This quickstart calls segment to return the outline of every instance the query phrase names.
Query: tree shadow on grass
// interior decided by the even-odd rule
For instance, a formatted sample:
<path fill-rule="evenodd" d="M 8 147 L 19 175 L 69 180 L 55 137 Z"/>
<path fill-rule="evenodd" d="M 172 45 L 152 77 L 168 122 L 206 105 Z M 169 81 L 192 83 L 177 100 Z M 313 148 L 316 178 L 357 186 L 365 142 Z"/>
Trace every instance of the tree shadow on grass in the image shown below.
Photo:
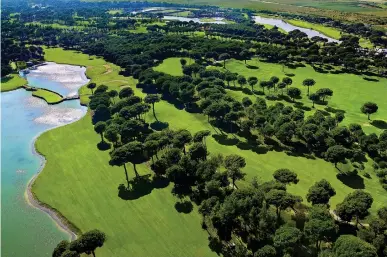
<path fill-rule="evenodd" d="M 181 202 L 176 202 L 174 208 L 175 206 L 175 208 L 179 213 L 183 213 L 187 214 L 191 212 L 192 212 L 193 208 L 193 204 L 189 201 L 185 200 L 187 201 Z"/>
<path fill-rule="evenodd" d="M 387 129 L 387 122 L 382 120 L 373 120 L 370 124 L 375 127 L 381 129 Z"/>
<path fill-rule="evenodd" d="M 152 123 L 151 122 L 150 126 L 153 130 L 160 131 L 169 127 L 169 123 L 167 122 L 156 121 Z"/>
<path fill-rule="evenodd" d="M 363 80 L 374 82 L 379 82 L 379 80 L 374 78 L 364 77 L 363 76 Z"/>
<path fill-rule="evenodd" d="M 333 108 L 333 107 L 328 106 L 324 108 L 324 110 L 330 113 L 336 113 L 340 112 L 345 113 L 345 111 L 340 109 Z"/>
<path fill-rule="evenodd" d="M 160 178 L 153 177 L 153 179 L 151 179 L 151 175 L 149 174 L 147 175 L 141 176 L 134 178 L 133 179 L 129 181 L 129 188 L 125 187 L 125 185 L 124 184 L 120 184 L 118 188 L 118 195 L 121 199 L 126 200 L 135 200 L 140 198 L 149 194 L 156 188 L 164 188 L 168 186 L 169 185 L 169 181 L 168 179 L 159 177 Z"/>
<path fill-rule="evenodd" d="M 108 143 L 104 141 L 100 141 L 97 145 L 97 148 L 102 151 L 105 151 L 110 149 L 111 147 L 112 146 Z"/>
<path fill-rule="evenodd" d="M 310 111 L 313 109 L 310 107 L 306 106 L 305 107 L 303 103 L 298 102 L 294 104 L 294 107 L 305 111 Z"/>
<path fill-rule="evenodd" d="M 209 248 L 220 256 L 222 252 L 223 246 L 222 242 L 217 238 L 210 235 L 208 238 L 209 244 Z"/>
<path fill-rule="evenodd" d="M 364 189 L 365 187 L 364 180 L 361 176 L 357 175 L 350 175 L 350 176 L 342 174 L 337 174 L 336 177 L 344 184 L 353 189 Z"/>
<path fill-rule="evenodd" d="M 246 64 L 246 68 L 251 69 L 259 69 L 259 67 L 255 65 L 252 65 Z"/>
<path fill-rule="evenodd" d="M 228 138 L 228 136 L 224 134 L 220 135 L 212 135 L 212 136 L 219 144 L 226 145 L 231 146 L 229 145 L 234 145 L 238 144 L 239 140 L 240 139 L 234 138 Z"/>

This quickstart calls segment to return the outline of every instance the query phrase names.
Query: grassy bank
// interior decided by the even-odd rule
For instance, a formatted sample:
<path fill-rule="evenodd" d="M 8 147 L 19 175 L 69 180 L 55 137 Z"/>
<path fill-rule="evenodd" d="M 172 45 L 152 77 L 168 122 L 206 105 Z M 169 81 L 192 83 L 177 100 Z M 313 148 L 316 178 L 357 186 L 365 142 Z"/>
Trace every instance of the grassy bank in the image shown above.
<path fill-rule="evenodd" d="M 36 147 L 47 157 L 47 164 L 31 189 L 38 198 L 56 209 L 83 231 L 96 228 L 105 232 L 108 237 L 105 247 L 98 249 L 97 256 L 216 256 L 208 247 L 207 234 L 200 228 L 200 218 L 195 208 L 190 214 L 178 213 L 174 206 L 178 200 L 171 195 L 171 186 L 164 188 L 157 188 L 147 185 L 142 187 L 141 197 L 130 200 L 124 200 L 119 197 L 118 185 L 125 183 L 125 178 L 123 168 L 109 166 L 109 153 L 97 149 L 100 138 L 93 130 L 89 114 L 80 121 L 45 133 L 37 140 Z M 290 186 L 289 191 L 305 198 L 308 188 L 318 180 L 327 179 L 337 191 L 337 195 L 330 200 L 333 208 L 349 193 L 353 191 L 354 185 L 346 185 L 336 177 L 337 172 L 333 165 L 320 159 L 312 159 L 290 156 L 283 152 L 270 151 L 266 153 L 257 153 L 252 150 L 244 148 L 230 140 L 222 140 L 216 135 L 220 132 L 207 122 L 207 117 L 201 114 L 193 114 L 179 109 L 164 100 L 155 105 L 158 120 L 167 124 L 173 129 L 188 129 L 193 133 L 207 128 L 214 135 L 208 138 L 207 145 L 211 153 L 221 153 L 225 155 L 237 153 L 245 158 L 247 165 L 244 170 L 247 174 L 246 181 L 240 184 L 248 183 L 255 175 L 260 182 L 272 179 L 273 172 L 280 168 L 288 168 L 297 172 L 300 182 L 296 185 Z M 118 75 L 118 67 L 112 64 L 104 62 L 100 59 L 89 60 L 89 56 L 78 53 L 74 62 L 88 66 L 87 75 L 98 84 L 103 83 L 112 88 L 118 88 L 124 83 L 133 87 L 136 95 L 143 97 L 143 93 L 135 87 L 135 80 Z M 373 213 L 387 201 L 387 196 L 368 163 L 365 170 L 371 174 L 371 178 L 359 177 L 360 182 L 366 191 L 371 193 L 374 199 L 372 209 Z M 245 68 L 244 64 L 236 61 L 231 61 L 226 65 L 229 69 L 248 74 L 257 73 L 261 79 L 278 73 L 282 66 L 272 64 L 258 63 L 261 69 L 252 71 Z M 326 85 L 333 88 L 335 94 L 331 101 L 342 94 L 332 86 L 332 81 L 349 91 L 350 83 L 359 82 L 352 86 L 352 90 L 362 86 L 361 80 L 346 74 L 328 81 Z M 310 67 L 293 70 L 295 86 L 299 86 L 303 76 L 313 76 L 318 83 L 323 83 L 321 75 L 329 77 L 331 75 L 315 73 Z M 67 56 L 75 53 L 57 49 L 47 49 L 47 60 L 65 63 L 71 63 Z M 178 73 L 174 70 L 181 66 L 178 57 L 164 62 L 168 64 L 157 68 Z M 341 100 L 349 112 L 352 104 L 351 93 L 341 96 Z M 147 165 L 143 164 L 137 168 L 142 175 L 151 173 Z M 151 112 L 146 115 L 146 121 L 152 124 L 155 120 Z M 128 165 L 130 177 L 134 177 L 132 167 Z M 113 69 L 107 74 L 106 65 Z M 344 80 L 349 80 L 348 85 L 343 87 Z M 373 86 L 366 84 L 367 89 Z M 344 164 L 341 169 L 347 168 Z M 238 98 L 240 92 L 236 92 Z"/>
<path fill-rule="evenodd" d="M 27 81 L 16 74 L 11 74 L 7 76 L 2 78 L 1 79 L 1 92 L 4 92 L 14 90 L 23 86 L 27 84 Z"/>
<path fill-rule="evenodd" d="M 312 23 L 306 21 L 300 20 L 291 19 L 285 21 L 295 26 L 312 29 L 317 31 L 325 35 L 334 39 L 340 39 L 341 35 L 341 31 L 335 28 L 330 27 L 318 24 Z"/>
<path fill-rule="evenodd" d="M 97 256 L 211 256 L 216 256 L 208 247 L 207 233 L 201 229 L 199 213 L 195 210 L 189 214 L 179 213 L 174 206 L 178 200 L 171 195 L 171 186 L 164 188 L 154 188 L 148 185 L 143 187 L 143 196 L 134 200 L 123 200 L 118 195 L 118 186 L 122 183 L 126 183 L 123 168 L 109 166 L 109 153 L 98 150 L 97 145 L 100 140 L 99 136 L 95 133 L 91 124 L 90 114 L 79 121 L 48 132 L 39 137 L 36 143 L 37 149 L 44 154 L 47 159 L 46 165 L 34 184 L 32 190 L 39 200 L 58 210 L 69 220 L 83 231 L 98 228 L 107 234 L 108 240 L 103 248 L 97 250 Z M 122 86 L 131 85 L 136 91 L 136 95 L 143 96 L 134 85 L 134 80 L 118 75 L 119 69 L 114 65 L 96 58 L 92 60 L 86 55 L 60 49 L 46 49 L 46 60 L 62 63 L 72 63 L 87 66 L 87 75 L 98 84 L 104 84 L 116 89 Z M 138 166 L 139 172 L 143 175 L 151 173 L 146 164 Z M 82 87 L 83 99 L 87 97 L 88 89 Z M 130 177 L 135 177 L 132 168 L 128 165 Z M 173 110 L 177 111 L 172 105 Z"/>
<path fill-rule="evenodd" d="M 59 102 L 63 99 L 60 95 L 50 91 L 43 89 L 38 89 L 35 91 L 33 91 L 32 95 L 36 97 L 38 97 L 43 99 L 49 104 L 54 104 Z"/>

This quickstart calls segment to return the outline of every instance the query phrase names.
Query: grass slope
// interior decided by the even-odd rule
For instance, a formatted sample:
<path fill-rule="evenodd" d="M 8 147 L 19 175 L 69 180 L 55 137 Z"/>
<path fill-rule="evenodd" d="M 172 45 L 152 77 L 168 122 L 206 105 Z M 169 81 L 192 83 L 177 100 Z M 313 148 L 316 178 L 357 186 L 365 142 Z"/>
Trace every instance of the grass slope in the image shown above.
<path fill-rule="evenodd" d="M 180 58 L 181 60 L 182 58 L 174 57 L 173 58 L 169 58 L 164 60 L 161 64 L 154 68 L 154 70 L 162 72 L 168 73 L 174 76 L 179 76 L 183 75 L 183 71 L 182 66 L 180 62 Z M 192 59 L 188 58 L 184 58 L 183 59 L 187 60 L 187 65 L 189 65 L 193 63 L 195 61 Z"/>
<path fill-rule="evenodd" d="M 289 23 L 295 26 L 312 29 L 317 31 L 329 37 L 336 39 L 340 39 L 341 35 L 341 31 L 337 29 L 318 24 L 312 23 L 305 21 L 292 19 L 290 20 L 285 20 Z"/>
<path fill-rule="evenodd" d="M 320 159 L 311 159 L 289 156 L 283 152 L 272 151 L 265 154 L 258 154 L 250 150 L 243 150 L 229 140 L 218 143 L 214 137 L 209 137 L 207 143 L 210 153 L 220 153 L 224 155 L 237 153 L 245 158 L 247 165 L 244 170 L 247 174 L 246 183 L 255 176 L 261 181 L 267 181 L 272 179 L 272 175 L 275 170 L 281 168 L 289 168 L 297 173 L 301 181 L 296 185 L 292 185 L 289 190 L 293 193 L 302 196 L 306 204 L 305 197 L 310 186 L 322 179 L 327 179 L 337 191 L 337 195 L 330 200 L 333 209 L 346 195 L 355 190 L 342 182 L 336 177 L 337 171 L 332 164 Z M 301 87 L 302 80 L 310 76 L 317 81 L 317 85 L 310 90 L 314 91 L 319 87 L 331 87 L 335 94 L 329 102 L 331 107 L 347 110 L 345 121 L 348 124 L 359 120 L 366 131 L 378 131 L 368 123 L 366 117 L 360 113 L 360 105 L 366 100 L 381 99 L 382 93 L 362 92 L 373 87 L 374 83 L 379 85 L 376 91 L 383 92 L 384 80 L 378 83 L 365 81 L 361 77 L 349 74 L 341 74 L 331 78 L 331 74 L 324 74 L 316 73 L 310 66 L 290 71 L 296 74 L 293 78 L 293 86 Z M 187 113 L 183 110 L 178 110 L 172 105 L 162 101 L 156 105 L 157 118 L 163 122 L 168 122 L 171 128 L 181 128 L 188 129 L 193 133 L 197 131 L 207 129 L 211 131 L 213 135 L 219 134 L 218 130 L 211 126 L 204 115 Z M 282 66 L 275 64 L 271 64 L 253 61 L 247 62 L 251 64 L 258 64 L 261 69 L 255 70 L 247 69 L 243 62 L 232 60 L 227 63 L 226 67 L 233 72 L 237 72 L 246 76 L 256 75 L 259 79 L 268 79 L 272 76 L 276 75 L 280 77 Z M 380 184 L 368 162 L 365 171 L 371 174 L 371 180 L 362 176 L 356 181 L 352 181 L 352 187 L 363 187 L 374 196 L 373 213 L 387 201 L 387 194 Z M 238 99 L 248 96 L 238 91 L 229 91 Z M 386 109 L 386 103 L 380 102 L 381 111 Z M 153 122 L 154 118 L 150 113 L 147 122 Z M 378 117 L 387 118 L 387 113 L 380 113 Z M 339 167 L 343 170 L 349 168 L 344 165 Z M 302 87 L 303 93 L 305 98 L 306 88 Z M 310 102 L 304 100 L 306 105 L 311 106 Z M 328 81 L 323 82 L 326 76 Z M 234 138 L 229 135 L 229 139 Z M 363 96 L 369 96 L 369 99 Z"/>
<path fill-rule="evenodd" d="M 269 80 L 271 76 L 276 76 L 281 79 L 286 76 L 285 73 L 293 73 L 293 87 L 299 87 L 302 92 L 302 99 L 298 101 L 303 103 L 306 107 L 312 107 L 312 102 L 306 97 L 307 88 L 302 85 L 302 81 L 307 78 L 311 78 L 316 81 L 316 85 L 310 88 L 311 93 L 315 92 L 320 88 L 327 87 L 333 90 L 333 96 L 328 101 L 328 106 L 340 110 L 344 110 L 346 117 L 342 124 L 347 125 L 351 123 L 357 123 L 362 125 L 366 133 L 380 133 L 381 129 L 373 126 L 369 123 L 366 116 L 361 113 L 360 109 L 363 103 L 367 101 L 373 101 L 379 105 L 379 111 L 371 117 L 374 120 L 381 120 L 387 122 L 387 102 L 384 97 L 387 93 L 387 79 L 383 78 L 377 78 L 378 81 L 370 81 L 364 80 L 362 76 L 351 74 L 341 74 L 321 73 L 315 72 L 311 66 L 302 67 L 295 69 L 286 68 L 282 73 L 282 66 L 278 64 L 268 63 L 254 59 L 246 62 L 248 64 L 253 65 L 258 67 L 258 69 L 248 69 L 242 61 L 235 60 L 231 60 L 226 63 L 226 68 L 232 72 L 236 72 L 247 77 L 252 76 L 256 76 L 260 81 L 265 80 Z M 317 109 L 325 110 L 326 106 L 316 105 Z M 236 92 L 240 95 L 240 99 L 246 95 L 240 92 Z M 254 90 L 261 90 L 257 84 Z"/>
<path fill-rule="evenodd" d="M 292 19 L 293 20 L 285 20 L 289 23 L 296 26 L 312 29 L 318 31 L 323 34 L 329 37 L 336 39 L 340 39 L 341 35 L 341 31 L 340 30 L 335 28 L 322 25 L 305 21 Z M 361 47 L 366 48 L 372 48 L 374 47 L 370 40 L 366 38 L 360 37 L 359 43 Z"/>
<path fill-rule="evenodd" d="M 98 228 L 107 234 L 108 239 L 104 247 L 97 250 L 97 257 L 118 256 L 216 256 L 208 247 L 207 235 L 201 228 L 200 217 L 196 209 L 189 214 L 179 214 L 173 205 L 178 201 L 171 193 L 171 187 L 160 189 L 155 189 L 149 194 L 135 200 L 124 200 L 118 197 L 118 186 L 122 183 L 126 183 L 123 168 L 108 166 L 109 154 L 96 149 L 100 138 L 93 130 L 89 114 L 81 120 L 72 124 L 44 133 L 36 142 L 37 149 L 46 156 L 47 163 L 31 189 L 40 200 L 58 210 L 70 221 L 83 231 Z M 87 75 L 98 84 L 104 83 L 112 89 L 130 85 L 134 88 L 137 96 L 144 96 L 134 86 L 134 80 L 117 75 L 119 70 L 115 65 L 96 58 L 90 60 L 87 55 L 64 50 L 51 48 L 45 50 L 47 60 L 63 63 L 70 63 L 88 66 Z M 151 173 L 147 165 L 139 165 L 138 169 L 141 174 Z M 82 88 L 84 102 L 87 97 L 88 89 Z M 130 164 L 128 170 L 130 176 L 135 177 Z M 111 70 L 105 67 L 109 66 Z"/>
<path fill-rule="evenodd" d="M 134 79 L 130 77 L 130 78 L 119 75 L 120 67 L 111 63 L 107 63 L 106 61 L 101 58 L 94 56 L 89 56 L 75 51 L 65 50 L 58 48 L 45 48 L 45 59 L 48 61 L 53 61 L 58 63 L 62 63 L 86 66 L 87 68 L 86 74 L 88 78 L 90 78 L 98 85 L 102 84 L 106 85 L 111 89 L 120 90 L 120 88 L 131 85 L 134 85 Z M 87 103 L 89 100 L 89 95 L 91 95 L 91 91 L 84 85 L 79 91 L 82 103 Z"/>
<path fill-rule="evenodd" d="M 11 74 L 9 75 L 1 78 L 1 92 L 11 91 L 20 87 L 27 84 L 27 81 L 16 74 Z"/>
<path fill-rule="evenodd" d="M 200 229 L 200 218 L 195 211 L 188 215 L 177 213 L 173 206 L 177 200 L 171 195 L 169 187 L 164 189 L 155 189 L 148 195 L 132 201 L 124 201 L 118 197 L 118 184 L 125 183 L 123 169 L 108 166 L 108 153 L 99 151 L 96 146 L 100 139 L 91 126 L 90 115 L 80 121 L 45 133 L 37 141 L 36 146 L 48 159 L 45 167 L 33 186 L 33 191 L 40 200 L 59 210 L 67 218 L 82 230 L 97 228 L 106 232 L 108 236 L 107 245 L 97 251 L 97 256 L 214 256 L 207 246 L 206 234 Z M 221 153 L 225 155 L 237 153 L 246 158 L 247 167 L 243 170 L 247 173 L 246 183 L 256 175 L 260 181 L 272 180 L 272 173 L 277 169 L 286 167 L 297 172 L 301 182 L 289 188 L 291 192 L 305 197 L 309 187 L 318 180 L 328 179 L 338 194 L 330 200 L 332 207 L 343 200 L 345 196 L 354 190 L 336 178 L 337 173 L 333 165 L 319 159 L 315 160 L 289 156 L 282 152 L 269 152 L 265 154 L 258 154 L 250 150 L 243 150 L 229 142 L 218 143 L 213 136 L 206 140 L 210 153 Z M 162 101 L 156 104 L 156 114 L 160 121 L 169 123 L 171 129 L 184 128 L 194 132 L 208 128 L 214 135 L 219 132 L 207 122 L 207 117 L 201 114 L 193 114 L 177 109 L 174 105 Z M 87 55 L 77 54 L 73 61 L 80 65 L 82 59 L 88 67 L 88 76 L 99 83 L 107 79 L 122 80 L 113 64 L 103 62 L 99 59 L 89 60 Z M 372 172 L 371 179 L 362 178 L 366 190 L 374 196 L 373 213 L 387 201 L 387 195 Z M 47 60 L 71 63 L 66 54 L 68 51 L 51 48 Z M 267 71 L 265 76 L 271 75 L 268 70 L 272 68 L 278 75 L 276 65 L 264 68 L 263 63 L 259 72 Z M 100 73 L 105 65 L 113 66 L 113 71 L 104 75 Z M 150 172 L 145 165 L 140 165 L 139 170 L 142 175 Z M 150 123 L 155 121 L 150 111 L 145 119 Z M 180 66 L 178 57 L 174 59 L 175 68 Z M 138 89 L 133 87 L 137 96 L 144 96 Z M 134 86 L 129 78 L 124 78 L 127 84 Z M 133 177 L 132 167 L 128 165 L 130 177 Z M 235 68 L 244 69 L 236 61 Z M 302 76 L 298 73 L 294 78 L 297 84 L 296 78 Z M 118 84 L 108 84 L 113 88 Z M 232 60 L 227 67 L 231 69 Z"/>
<path fill-rule="evenodd" d="M 195 210 L 189 214 L 180 214 L 175 210 L 174 205 L 178 200 L 171 193 L 171 187 L 160 189 L 155 189 L 149 194 L 135 200 L 124 200 L 118 197 L 118 186 L 122 183 L 126 183 L 123 168 L 109 166 L 109 153 L 98 150 L 96 145 L 100 140 L 99 136 L 92 130 L 90 114 L 75 123 L 44 133 L 36 142 L 37 149 L 45 155 L 47 162 L 41 174 L 33 186 L 33 191 L 39 199 L 58 210 L 81 230 L 85 231 L 96 228 L 104 231 L 107 235 L 107 241 L 104 247 L 97 250 L 97 256 L 103 257 L 114 256 L 216 256 L 209 250 L 206 234 L 201 228 L 199 215 Z M 149 173 L 149 169 L 144 165 L 139 165 L 139 172 L 143 175 Z M 130 177 L 134 176 L 131 165 L 128 165 Z"/>
<path fill-rule="evenodd" d="M 47 90 L 41 89 L 37 89 L 39 90 L 33 91 L 32 95 L 43 99 L 49 104 L 52 104 L 60 102 L 62 99 L 63 98 L 59 95 L 55 93 L 51 92 Z"/>

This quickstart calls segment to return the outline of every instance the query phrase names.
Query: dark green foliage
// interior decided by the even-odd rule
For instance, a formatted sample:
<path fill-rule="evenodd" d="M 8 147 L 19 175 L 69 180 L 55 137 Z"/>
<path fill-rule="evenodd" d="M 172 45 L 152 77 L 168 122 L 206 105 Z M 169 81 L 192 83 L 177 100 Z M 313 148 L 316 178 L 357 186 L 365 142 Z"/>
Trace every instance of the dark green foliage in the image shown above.
<path fill-rule="evenodd" d="M 77 239 L 74 241 L 70 243 L 70 250 L 79 253 L 93 254 L 94 257 L 95 255 L 95 251 L 98 247 L 102 247 L 106 239 L 106 235 L 102 232 L 98 230 L 95 229 L 87 232 L 83 234 Z"/>
<path fill-rule="evenodd" d="M 102 143 L 104 140 L 103 133 L 106 129 L 106 123 L 102 121 L 97 122 L 94 126 L 94 129 L 96 133 L 100 134 Z"/>
<path fill-rule="evenodd" d="M 367 114 L 368 118 L 369 121 L 370 119 L 370 115 L 377 112 L 378 109 L 378 105 L 376 103 L 370 102 L 366 102 L 361 108 L 361 112 L 365 114 Z"/>
<path fill-rule="evenodd" d="M 332 163 L 334 163 L 336 168 L 337 168 L 337 163 L 345 161 L 346 158 L 348 154 L 348 149 L 340 145 L 336 145 L 329 148 L 328 149 L 325 155 L 327 160 Z"/>
<path fill-rule="evenodd" d="M 55 248 L 52 254 L 52 257 L 61 257 L 63 253 L 67 250 L 69 246 L 69 242 L 66 240 L 64 240 L 59 243 L 58 244 Z"/>
<path fill-rule="evenodd" d="M 96 83 L 90 83 L 87 85 L 87 89 L 88 87 L 91 91 L 93 95 L 94 92 L 93 91 L 96 87 Z"/>
<path fill-rule="evenodd" d="M 336 234 L 338 229 L 332 216 L 330 215 L 329 210 L 325 207 L 317 206 L 313 206 L 309 212 L 308 220 L 305 224 L 304 231 L 305 236 L 307 237 L 310 243 L 314 244 L 318 252 L 320 248 L 322 241 L 327 242 L 332 242 Z"/>
<path fill-rule="evenodd" d="M 286 184 L 288 184 L 292 183 L 297 184 L 299 180 L 297 177 L 297 174 L 293 172 L 288 169 L 279 169 L 274 172 L 273 176 L 276 181 Z"/>
<path fill-rule="evenodd" d="M 283 226 L 276 230 L 273 240 L 275 248 L 276 247 L 279 252 L 292 254 L 296 248 L 300 245 L 301 238 L 302 236 L 302 232 L 298 229 L 294 227 L 284 226 Z"/>
<path fill-rule="evenodd" d="M 310 202 L 314 205 L 319 204 L 328 204 L 331 197 L 335 195 L 336 195 L 336 191 L 335 191 L 327 180 L 323 179 L 323 180 L 317 182 L 312 186 L 309 189 L 308 193 L 306 197 L 308 202 Z"/>
<path fill-rule="evenodd" d="M 356 225 L 358 224 L 360 219 L 364 219 L 369 213 L 369 209 L 373 202 L 372 196 L 368 193 L 361 190 L 357 190 L 352 193 L 346 196 L 342 203 L 338 204 L 336 209 L 336 213 L 342 220 L 347 221 L 351 221 L 354 217 L 356 220 Z"/>
<path fill-rule="evenodd" d="M 370 244 L 364 241 L 357 237 L 350 235 L 343 235 L 338 238 L 334 244 L 333 249 L 333 253 L 335 257 L 377 257 L 376 249 Z"/>
<path fill-rule="evenodd" d="M 133 95 L 133 89 L 130 87 L 124 87 L 126 88 L 121 89 L 119 93 L 119 97 L 120 99 L 127 98 Z"/>
<path fill-rule="evenodd" d="M 291 99 L 292 97 L 293 103 L 295 100 L 295 98 L 297 98 L 301 96 L 301 90 L 299 88 L 291 87 L 288 90 L 287 94 L 288 94 Z"/>
<path fill-rule="evenodd" d="M 265 246 L 261 248 L 257 251 L 254 253 L 254 257 L 275 257 L 276 255 L 276 250 L 273 246 L 269 245 L 265 245 Z"/>

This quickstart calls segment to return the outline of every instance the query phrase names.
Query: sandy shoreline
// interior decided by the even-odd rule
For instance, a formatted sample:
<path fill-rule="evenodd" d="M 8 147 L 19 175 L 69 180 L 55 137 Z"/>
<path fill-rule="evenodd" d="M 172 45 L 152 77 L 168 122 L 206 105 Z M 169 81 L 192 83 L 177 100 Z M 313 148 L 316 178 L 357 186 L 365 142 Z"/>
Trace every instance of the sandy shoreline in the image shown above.
<path fill-rule="evenodd" d="M 52 107 L 49 111 L 35 120 L 35 122 L 48 124 L 56 126 L 44 131 L 34 137 L 31 147 L 33 154 L 39 157 L 41 161 L 41 164 L 39 170 L 30 180 L 27 185 L 25 193 L 25 199 L 29 205 L 42 211 L 48 215 L 55 223 L 59 229 L 67 233 L 72 241 L 77 238 L 76 231 L 73 231 L 71 227 L 66 222 L 66 218 L 57 211 L 42 203 L 35 196 L 32 191 L 33 184 L 43 170 L 47 161 L 43 154 L 40 153 L 36 148 L 36 139 L 44 133 L 50 130 L 73 123 L 80 120 L 87 114 L 87 110 L 77 109 L 71 111 L 71 108 L 58 108 Z M 80 87 L 81 87 L 89 82 L 85 74 L 86 68 L 79 66 L 68 65 L 52 63 L 51 62 L 44 65 L 40 66 L 35 70 L 31 70 L 29 77 L 32 72 L 32 76 L 40 77 L 41 76 L 45 78 L 59 83 L 73 92 L 77 93 Z"/>
<path fill-rule="evenodd" d="M 83 85 L 87 84 L 90 80 L 86 77 L 86 67 L 66 64 L 59 64 L 52 62 L 45 62 L 44 64 L 36 67 L 36 69 L 30 69 L 26 77 L 38 77 L 46 79 L 60 84 L 67 92 L 66 96 L 71 96 L 76 95 L 80 86 L 78 85 Z"/>

